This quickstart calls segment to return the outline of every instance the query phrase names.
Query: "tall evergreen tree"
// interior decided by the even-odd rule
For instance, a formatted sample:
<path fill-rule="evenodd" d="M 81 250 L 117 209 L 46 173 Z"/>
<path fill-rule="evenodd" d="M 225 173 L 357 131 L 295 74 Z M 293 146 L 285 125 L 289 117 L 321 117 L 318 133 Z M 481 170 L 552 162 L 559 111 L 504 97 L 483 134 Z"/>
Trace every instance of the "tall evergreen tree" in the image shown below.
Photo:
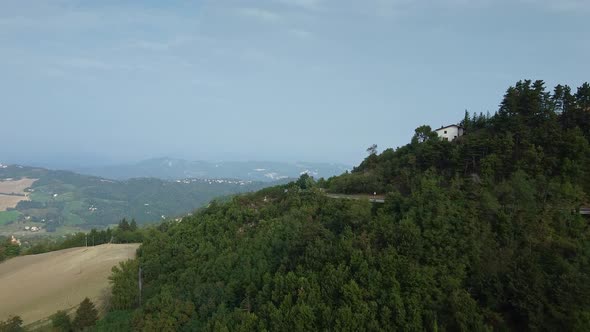
<path fill-rule="evenodd" d="M 123 218 L 119 223 L 119 230 L 122 231 L 129 231 L 130 229 L 130 225 L 126 218 Z"/>
<path fill-rule="evenodd" d="M 98 312 L 94 305 L 89 298 L 85 298 L 80 304 L 76 311 L 76 315 L 72 323 L 73 326 L 76 331 L 82 331 L 89 327 L 94 325 L 98 319 Z"/>
<path fill-rule="evenodd" d="M 130 223 L 129 226 L 129 230 L 133 232 L 137 230 L 137 224 L 134 218 L 133 218 Z"/>

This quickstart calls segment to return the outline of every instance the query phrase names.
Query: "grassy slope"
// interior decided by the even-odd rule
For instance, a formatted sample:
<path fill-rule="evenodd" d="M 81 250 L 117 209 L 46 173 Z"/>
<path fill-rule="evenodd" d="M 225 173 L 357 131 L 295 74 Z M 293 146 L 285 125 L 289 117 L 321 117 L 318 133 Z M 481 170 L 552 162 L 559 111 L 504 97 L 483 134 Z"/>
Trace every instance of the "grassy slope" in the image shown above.
<path fill-rule="evenodd" d="M 21 214 L 19 211 L 0 211 L 0 226 L 13 221 L 17 220 L 18 218 Z"/>
<path fill-rule="evenodd" d="M 0 264 L 0 293 L 2 297 L 0 304 L 0 320 L 4 320 L 10 315 L 18 315 L 22 317 L 25 325 L 45 318 L 53 314 L 58 310 L 73 308 L 87 296 L 100 305 L 100 297 L 108 286 L 108 277 L 113 266 L 124 260 L 134 257 L 139 244 L 108 244 L 94 247 L 82 248 L 74 248 L 36 255 L 17 257 Z"/>

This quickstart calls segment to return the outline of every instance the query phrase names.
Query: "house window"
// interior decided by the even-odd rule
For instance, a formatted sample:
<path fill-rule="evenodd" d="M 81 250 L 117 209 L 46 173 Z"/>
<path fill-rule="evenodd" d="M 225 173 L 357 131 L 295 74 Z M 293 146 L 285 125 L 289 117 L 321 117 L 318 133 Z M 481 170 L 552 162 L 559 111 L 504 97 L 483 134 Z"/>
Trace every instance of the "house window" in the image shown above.
<path fill-rule="evenodd" d="M 444 134 L 447 134 L 447 131 L 445 129 Z"/>

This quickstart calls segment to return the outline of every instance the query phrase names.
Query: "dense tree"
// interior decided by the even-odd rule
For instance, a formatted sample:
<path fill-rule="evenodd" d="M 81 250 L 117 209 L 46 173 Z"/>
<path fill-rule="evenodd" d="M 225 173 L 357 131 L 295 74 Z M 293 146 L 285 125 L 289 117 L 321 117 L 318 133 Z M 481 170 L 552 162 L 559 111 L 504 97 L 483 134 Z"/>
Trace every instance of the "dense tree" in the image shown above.
<path fill-rule="evenodd" d="M 142 309 L 142 314 L 136 317 L 134 323 L 136 329 L 143 331 L 177 331 L 190 322 L 195 309 L 193 303 L 189 301 L 181 300 L 175 297 L 170 289 L 164 288 L 161 292 L 147 302 Z"/>
<path fill-rule="evenodd" d="M 20 245 L 12 243 L 10 238 L 6 237 L 0 236 L 0 262 L 1 262 L 6 259 L 17 256 L 21 253 L 21 249 Z"/>
<path fill-rule="evenodd" d="M 76 311 L 76 315 L 72 323 L 73 327 L 76 331 L 82 331 L 95 324 L 98 319 L 98 312 L 94 305 L 89 298 L 85 298 L 80 304 Z"/>
<path fill-rule="evenodd" d="M 23 322 L 21 318 L 18 316 L 11 316 L 5 321 L 0 321 L 0 332 L 16 332 L 25 331 L 22 327 Z"/>
<path fill-rule="evenodd" d="M 120 309 L 136 308 L 137 266 L 143 268 L 143 305 L 116 321 L 137 330 L 280 331 L 288 330 L 397 331 L 585 331 L 590 325 L 590 234 L 587 218 L 575 212 L 590 201 L 590 122 L 586 122 L 590 90 L 586 84 L 574 94 L 565 86 L 556 87 L 553 93 L 546 92 L 543 81 L 523 81 L 508 89 L 497 114 L 465 114 L 463 122 L 468 134 L 452 142 L 440 140 L 428 125 L 418 128 L 410 144 L 370 155 L 351 172 L 316 183 L 306 174 L 293 183 L 235 197 L 226 203 L 214 202 L 179 223 L 165 223 L 148 232 L 135 260 L 113 269 L 113 295 Z M 366 200 L 331 199 L 324 190 L 340 193 L 387 193 L 384 204 L 373 204 Z"/>
<path fill-rule="evenodd" d="M 129 230 L 123 231 L 118 228 L 112 230 L 108 228 L 104 230 L 91 229 L 89 233 L 80 232 L 66 235 L 64 239 L 51 239 L 43 238 L 30 240 L 31 244 L 26 248 L 22 250 L 18 245 L 12 245 L 7 240 L 3 246 L 0 238 L 0 261 L 6 258 L 6 254 L 12 257 L 21 253 L 26 255 L 31 254 L 36 254 L 76 247 L 93 246 L 114 242 L 117 243 L 139 243 L 143 241 L 143 235 L 147 228 L 137 228 L 137 225 L 133 226 L 133 219 L 130 225 Z"/>
<path fill-rule="evenodd" d="M 113 286 L 112 291 L 111 305 L 114 310 L 124 310 L 136 308 L 139 302 L 138 279 L 138 260 L 129 260 L 124 262 L 119 263 L 119 266 L 114 266 L 112 269 L 112 275 L 108 278 Z"/>
<path fill-rule="evenodd" d="M 418 127 L 415 131 L 415 133 L 412 139 L 412 143 L 423 143 L 431 139 L 435 139 L 438 137 L 436 133 L 432 131 L 431 127 L 427 125 L 425 125 Z"/>
<path fill-rule="evenodd" d="M 117 310 L 110 312 L 93 327 L 91 331 L 98 332 L 128 331 L 132 331 L 132 312 L 128 311 L 122 311 Z"/>
<path fill-rule="evenodd" d="M 131 229 L 129 222 L 125 219 L 127 218 L 123 218 L 119 223 L 118 225 L 118 229 L 121 231 L 130 231 Z"/>
<path fill-rule="evenodd" d="M 135 220 L 136 219 L 132 219 L 132 220 L 129 225 L 129 231 L 133 232 L 137 230 L 137 224 Z"/>
<path fill-rule="evenodd" d="M 52 331 L 59 332 L 69 332 L 73 330 L 73 328 L 71 320 L 66 311 L 59 311 L 51 317 L 51 321 Z"/>

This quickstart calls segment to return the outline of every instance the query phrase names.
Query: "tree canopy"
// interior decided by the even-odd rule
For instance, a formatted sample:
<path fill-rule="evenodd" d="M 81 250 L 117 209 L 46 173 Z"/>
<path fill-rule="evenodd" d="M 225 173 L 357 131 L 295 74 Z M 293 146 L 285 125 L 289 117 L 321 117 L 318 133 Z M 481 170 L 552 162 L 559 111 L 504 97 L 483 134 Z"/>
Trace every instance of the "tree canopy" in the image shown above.
<path fill-rule="evenodd" d="M 98 312 L 94 305 L 89 298 L 85 298 L 80 304 L 76 311 L 76 315 L 72 323 L 72 325 L 76 331 L 80 331 L 84 330 L 89 327 L 94 325 L 98 319 Z"/>
<path fill-rule="evenodd" d="M 317 183 L 307 175 L 292 183 L 238 196 L 225 203 L 214 202 L 179 222 L 165 223 L 145 236 L 136 261 L 124 263 L 112 271 L 113 293 L 118 310 L 128 310 L 117 316 L 134 330 L 285 331 L 333 330 L 342 331 L 522 331 L 587 330 L 590 323 L 590 221 L 575 211 L 588 202 L 590 187 L 590 87 L 586 83 L 574 93 L 566 86 L 557 86 L 552 94 L 546 91 L 543 82 L 522 81 L 507 90 L 497 114 L 466 114 L 461 124 L 467 133 L 452 142 L 439 140 L 429 126 L 420 127 L 409 145 L 381 152 L 369 151 L 369 157 L 351 172 Z M 325 191 L 344 193 L 386 193 L 384 204 L 373 204 L 366 200 L 338 199 L 327 196 Z M 142 306 L 138 306 L 135 288 L 140 266 L 143 280 Z"/>

